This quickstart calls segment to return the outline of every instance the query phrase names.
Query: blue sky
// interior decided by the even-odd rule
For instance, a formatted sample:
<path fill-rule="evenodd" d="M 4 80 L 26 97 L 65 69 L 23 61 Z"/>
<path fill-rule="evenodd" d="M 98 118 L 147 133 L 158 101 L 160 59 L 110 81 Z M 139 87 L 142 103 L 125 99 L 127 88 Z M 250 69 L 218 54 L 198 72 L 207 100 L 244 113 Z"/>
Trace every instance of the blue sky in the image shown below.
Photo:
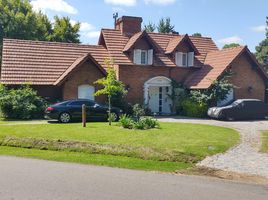
<path fill-rule="evenodd" d="M 265 38 L 265 19 L 268 14 L 267 10 L 268 6 L 268 0 L 179 0 L 32 0 L 31 3 L 35 10 L 41 10 L 48 15 L 52 21 L 54 15 L 65 16 L 69 16 L 72 22 L 80 21 L 81 25 L 81 42 L 87 44 L 96 44 L 99 36 L 99 32 L 102 27 L 107 28 L 113 28 L 113 21 L 112 14 L 117 11 L 120 15 L 142 16 L 144 23 L 153 22 L 158 22 L 161 17 L 170 17 L 172 23 L 180 34 L 200 32 L 204 36 L 212 37 L 218 46 L 221 47 L 226 43 L 237 42 L 243 45 L 248 45 L 251 50 L 255 52 L 255 47 L 259 42 Z"/>

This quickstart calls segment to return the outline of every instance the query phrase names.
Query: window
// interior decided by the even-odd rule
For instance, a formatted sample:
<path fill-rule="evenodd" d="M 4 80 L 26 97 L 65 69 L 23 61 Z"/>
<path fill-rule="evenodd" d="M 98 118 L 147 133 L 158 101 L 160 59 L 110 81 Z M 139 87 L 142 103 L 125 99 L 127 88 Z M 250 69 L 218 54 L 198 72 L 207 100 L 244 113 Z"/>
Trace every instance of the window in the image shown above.
<path fill-rule="evenodd" d="M 153 63 L 153 49 L 146 50 L 136 49 L 135 48 L 134 53 L 133 61 L 135 64 L 142 65 L 152 65 Z"/>
<path fill-rule="evenodd" d="M 175 57 L 175 62 L 177 66 L 181 66 L 186 67 L 194 66 L 194 52 L 190 52 L 186 53 L 182 52 L 176 52 Z"/>
<path fill-rule="evenodd" d="M 141 53 L 141 64 L 147 64 L 147 56 L 148 58 L 147 54 L 147 50 L 142 50 Z"/>
<path fill-rule="evenodd" d="M 182 66 L 187 66 L 187 53 L 182 53 Z"/>

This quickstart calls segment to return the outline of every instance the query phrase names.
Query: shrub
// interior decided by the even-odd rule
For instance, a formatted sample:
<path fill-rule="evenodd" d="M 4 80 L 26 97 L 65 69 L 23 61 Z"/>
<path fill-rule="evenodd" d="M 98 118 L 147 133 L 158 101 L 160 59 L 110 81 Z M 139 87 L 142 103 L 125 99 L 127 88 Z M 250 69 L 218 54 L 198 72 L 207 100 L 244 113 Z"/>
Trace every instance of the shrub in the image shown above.
<path fill-rule="evenodd" d="M 144 130 L 149 129 L 156 128 L 160 127 L 158 121 L 155 119 L 151 117 L 143 117 L 138 120 L 134 120 L 130 117 L 124 114 L 124 115 L 121 116 L 119 121 L 121 126 L 124 128 L 133 129 L 139 129 Z"/>
<path fill-rule="evenodd" d="M 119 120 L 120 125 L 124 128 L 132 129 L 134 125 L 134 121 L 127 115 L 125 114 L 121 116 Z"/>
<path fill-rule="evenodd" d="M 145 115 L 145 111 L 140 104 L 135 104 L 133 107 L 133 114 L 136 119 L 139 120 L 140 117 Z"/>
<path fill-rule="evenodd" d="M 41 118 L 43 117 L 43 113 L 46 106 L 45 100 L 38 96 L 36 91 L 35 91 L 31 88 L 29 86 L 25 85 L 18 89 L 14 89 L 8 90 L 6 87 L 2 86 L 0 88 L 0 109 L 3 116 L 3 117 L 11 119 L 26 119 Z"/>
<path fill-rule="evenodd" d="M 160 127 L 159 122 L 158 123 L 157 119 L 150 117 L 142 117 L 139 121 L 144 125 L 144 129 L 147 129 L 156 128 Z"/>
<path fill-rule="evenodd" d="M 207 104 L 202 103 L 198 103 L 193 101 L 189 99 L 187 99 L 182 102 L 182 111 L 184 115 L 191 117 L 205 117 L 207 114 L 208 107 Z"/>

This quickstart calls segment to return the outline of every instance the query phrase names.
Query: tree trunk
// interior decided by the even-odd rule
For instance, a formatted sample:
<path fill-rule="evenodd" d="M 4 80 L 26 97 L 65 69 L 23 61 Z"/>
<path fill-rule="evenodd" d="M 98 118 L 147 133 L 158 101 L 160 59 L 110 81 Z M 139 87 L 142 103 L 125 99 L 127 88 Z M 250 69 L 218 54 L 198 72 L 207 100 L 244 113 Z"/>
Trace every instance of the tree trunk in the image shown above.
<path fill-rule="evenodd" d="M 112 122 L 111 115 L 111 97 L 109 94 L 108 99 L 108 107 L 109 105 L 108 112 L 108 116 L 109 124 L 111 127 L 111 120 Z"/>

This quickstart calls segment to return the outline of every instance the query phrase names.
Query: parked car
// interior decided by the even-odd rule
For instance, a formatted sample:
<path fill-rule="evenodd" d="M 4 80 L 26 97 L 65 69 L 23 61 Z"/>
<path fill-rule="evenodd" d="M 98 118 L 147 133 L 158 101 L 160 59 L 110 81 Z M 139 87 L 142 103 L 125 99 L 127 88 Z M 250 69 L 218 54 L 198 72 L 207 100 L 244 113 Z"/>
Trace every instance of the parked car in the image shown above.
<path fill-rule="evenodd" d="M 213 107 L 208 109 L 208 115 L 212 118 L 223 120 L 236 120 L 257 119 L 268 119 L 268 105 L 263 102 L 263 101 L 256 99 L 238 99 L 229 105 L 221 107 Z"/>
<path fill-rule="evenodd" d="M 86 106 L 86 114 L 87 120 L 92 121 L 103 121 L 108 119 L 108 106 L 99 104 L 91 100 L 80 99 L 76 100 L 70 100 L 57 103 L 48 107 L 45 111 L 45 118 L 48 119 L 55 119 L 63 123 L 67 123 L 72 121 L 81 120 L 82 118 L 82 105 L 85 104 Z M 119 117 L 122 112 L 122 110 L 118 109 L 120 108 L 112 107 L 111 111 L 114 116 L 115 116 L 116 120 L 119 120 Z"/>

